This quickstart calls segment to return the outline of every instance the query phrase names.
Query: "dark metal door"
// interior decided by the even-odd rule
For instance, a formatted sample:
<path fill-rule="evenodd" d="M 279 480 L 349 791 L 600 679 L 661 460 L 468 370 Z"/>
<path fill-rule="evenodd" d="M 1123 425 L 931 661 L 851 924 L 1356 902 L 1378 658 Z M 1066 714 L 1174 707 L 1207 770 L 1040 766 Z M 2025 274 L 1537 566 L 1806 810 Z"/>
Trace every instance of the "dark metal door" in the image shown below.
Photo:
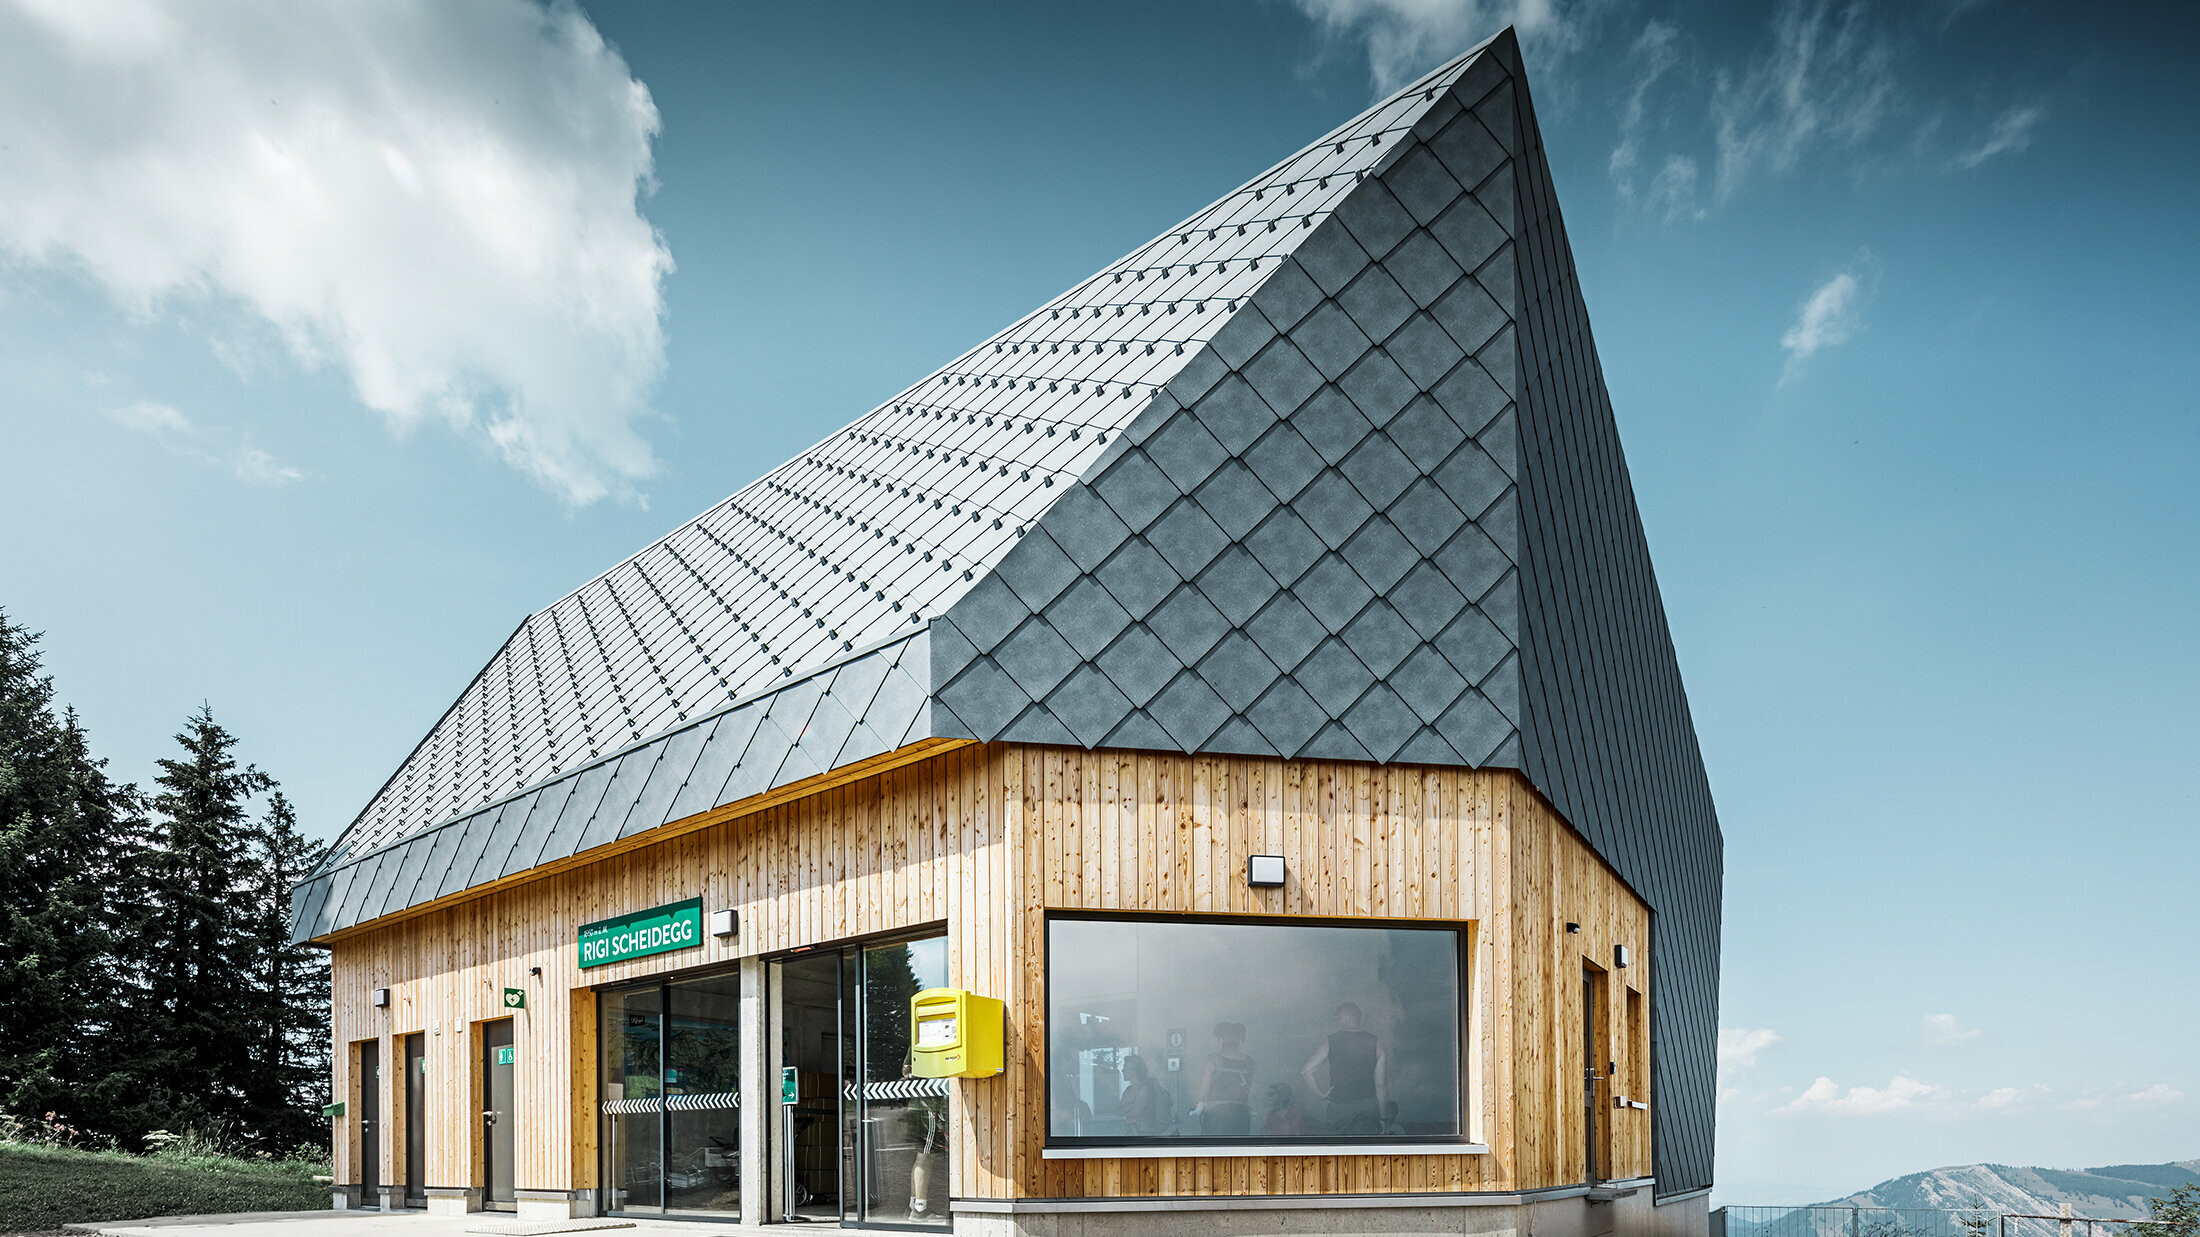
<path fill-rule="evenodd" d="M 360 1180 L 364 1206 L 380 1206 L 380 1101 L 381 1083 L 378 1041 L 364 1041 L 359 1046 L 360 1090 Z"/>
<path fill-rule="evenodd" d="M 403 1056 L 405 1107 L 405 1156 L 404 1197 L 407 1205 L 425 1205 L 427 1087 L 426 1080 L 425 1034 L 415 1033 L 405 1037 Z"/>
<path fill-rule="evenodd" d="M 515 1117 L 515 1054 L 512 1022 L 508 1019 L 484 1024 L 483 1046 L 484 1198 L 484 1207 L 499 1210 L 517 1209 L 514 1191 Z"/>

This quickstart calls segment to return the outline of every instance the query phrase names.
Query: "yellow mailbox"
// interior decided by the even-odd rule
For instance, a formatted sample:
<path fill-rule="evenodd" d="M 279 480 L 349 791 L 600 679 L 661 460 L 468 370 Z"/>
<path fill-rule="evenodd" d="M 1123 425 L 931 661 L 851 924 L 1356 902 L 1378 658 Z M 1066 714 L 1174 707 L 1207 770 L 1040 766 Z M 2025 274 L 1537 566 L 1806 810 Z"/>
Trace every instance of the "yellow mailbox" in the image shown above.
<path fill-rule="evenodd" d="M 911 1011 L 914 1032 L 913 1071 L 917 1077 L 936 1078 L 962 1077 L 975 1078 L 995 1076 L 1003 1072 L 1005 1061 L 1004 1005 L 1000 1000 L 975 995 L 961 989 L 923 989 L 912 998 Z"/>

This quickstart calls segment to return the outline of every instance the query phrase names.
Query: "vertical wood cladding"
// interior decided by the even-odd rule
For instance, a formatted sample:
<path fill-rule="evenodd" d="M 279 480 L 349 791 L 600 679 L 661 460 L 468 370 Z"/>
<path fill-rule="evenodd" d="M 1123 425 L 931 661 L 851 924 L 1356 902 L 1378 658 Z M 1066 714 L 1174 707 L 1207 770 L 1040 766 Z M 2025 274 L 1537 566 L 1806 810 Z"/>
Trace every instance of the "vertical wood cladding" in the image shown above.
<path fill-rule="evenodd" d="M 954 1196 L 1000 1198 L 1533 1189 L 1583 1179 L 1581 966 L 1627 944 L 1637 961 L 1611 977 L 1604 1027 L 1626 1028 L 1626 993 L 1647 990 L 1651 969 L 1648 911 L 1518 775 L 1503 771 L 998 744 L 971 746 L 401 921 L 367 925 L 332 942 L 336 1043 L 380 1037 L 389 1060 L 404 1033 L 427 1031 L 429 1077 L 457 1082 L 428 1087 L 428 1187 L 477 1185 L 481 1023 L 511 1016 L 518 1055 L 519 1190 L 584 1188 L 596 1185 L 594 986 L 876 933 L 945 926 L 952 983 L 1008 1002 L 1010 1071 L 1001 1078 L 955 1082 Z M 1478 1155 L 1044 1160 L 1044 912 L 1054 908 L 1445 921 L 1466 925 L 1471 953 L 1467 1027 L 1470 1134 L 1491 1149 Z M 738 938 L 582 971 L 574 942 L 580 924 L 611 915 L 697 896 L 741 914 Z M 1610 1110 L 1615 1177 L 1649 1173 L 1648 1112 Z M 1242 878 L 1246 854 L 1284 854 L 1291 877 L 1282 889 L 1250 889 Z M 402 1138 L 383 1139 L 382 1181 L 403 1181 Z M 356 1141 L 338 1138 L 337 1180 L 358 1181 Z M 1646 1046 L 1607 1035 L 1623 1077 Z M 338 1052 L 337 1095 L 352 1093 L 352 1052 Z M 527 990 L 526 1009 L 503 1007 L 505 987 Z M 375 987 L 392 988 L 390 1008 L 371 1006 Z"/>

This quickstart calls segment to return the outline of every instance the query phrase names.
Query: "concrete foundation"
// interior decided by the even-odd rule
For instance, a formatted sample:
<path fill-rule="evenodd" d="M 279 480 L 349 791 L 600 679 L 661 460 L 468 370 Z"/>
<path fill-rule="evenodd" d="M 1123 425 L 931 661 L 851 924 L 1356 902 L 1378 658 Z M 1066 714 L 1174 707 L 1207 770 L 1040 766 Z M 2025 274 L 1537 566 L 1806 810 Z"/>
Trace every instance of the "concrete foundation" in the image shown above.
<path fill-rule="evenodd" d="M 428 1214 L 436 1216 L 462 1215 L 482 1210 L 482 1191 L 479 1187 L 467 1188 L 430 1186 L 426 1190 Z"/>
<path fill-rule="evenodd" d="M 515 1191 L 517 1221 L 524 1222 L 570 1219 L 594 1214 L 593 1198 L 584 1199 L 575 1196 L 588 1192 L 556 1190 L 522 1190 Z"/>
<path fill-rule="evenodd" d="M 1708 1237 L 1708 1195 L 1700 1194 L 1658 1205 L 1647 1182 L 1600 1191 L 1595 1200 L 1582 1188 L 1537 1194 L 1352 1196 L 1329 1197 L 1046 1200 L 1003 1204 L 977 1200 L 956 1200 L 956 1237 L 1337 1237 L 1425 1237 L 1434 1233 L 1464 1237 Z"/>

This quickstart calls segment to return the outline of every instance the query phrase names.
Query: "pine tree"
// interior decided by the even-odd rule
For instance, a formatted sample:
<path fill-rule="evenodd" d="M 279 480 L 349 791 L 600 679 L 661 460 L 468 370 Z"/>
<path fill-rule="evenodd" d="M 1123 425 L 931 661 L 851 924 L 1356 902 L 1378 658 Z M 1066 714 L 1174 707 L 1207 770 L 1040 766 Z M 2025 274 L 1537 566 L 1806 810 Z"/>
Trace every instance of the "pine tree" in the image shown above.
<path fill-rule="evenodd" d="M 111 785 L 73 710 L 54 716 L 52 678 L 42 673 L 36 635 L 0 614 L 0 1108 L 23 1113 L 55 1113 L 73 1126 L 105 1130 L 102 1046 L 119 1016 L 121 976 L 113 964 L 115 887 L 130 860 L 138 802 L 135 787 Z"/>
<path fill-rule="evenodd" d="M 147 1038 L 143 1050 L 155 1063 L 164 1094 L 151 1097 L 152 1106 L 168 1109 L 168 1128 L 220 1126 L 232 1136 L 244 1133 L 252 1115 L 251 1076 L 261 1018 L 255 1018 L 259 922 L 254 903 L 258 886 L 248 807 L 251 797 L 272 784 L 255 766 L 239 767 L 231 751 L 237 741 L 203 705 L 176 737 L 183 757 L 160 759 L 150 860 L 144 867 L 149 921 L 143 934 L 147 1011 L 159 1031 Z"/>
<path fill-rule="evenodd" d="M 256 1040 L 247 1097 L 246 1129 L 273 1149 L 287 1150 L 304 1142 L 326 1140 L 329 1128 L 316 1109 L 327 1083 L 329 1060 L 329 974 L 325 954 L 290 942 L 291 886 L 311 873 L 328 847 L 308 840 L 299 832 L 295 811 L 280 790 L 273 791 L 254 836 L 252 965 L 257 974 L 254 996 Z"/>

